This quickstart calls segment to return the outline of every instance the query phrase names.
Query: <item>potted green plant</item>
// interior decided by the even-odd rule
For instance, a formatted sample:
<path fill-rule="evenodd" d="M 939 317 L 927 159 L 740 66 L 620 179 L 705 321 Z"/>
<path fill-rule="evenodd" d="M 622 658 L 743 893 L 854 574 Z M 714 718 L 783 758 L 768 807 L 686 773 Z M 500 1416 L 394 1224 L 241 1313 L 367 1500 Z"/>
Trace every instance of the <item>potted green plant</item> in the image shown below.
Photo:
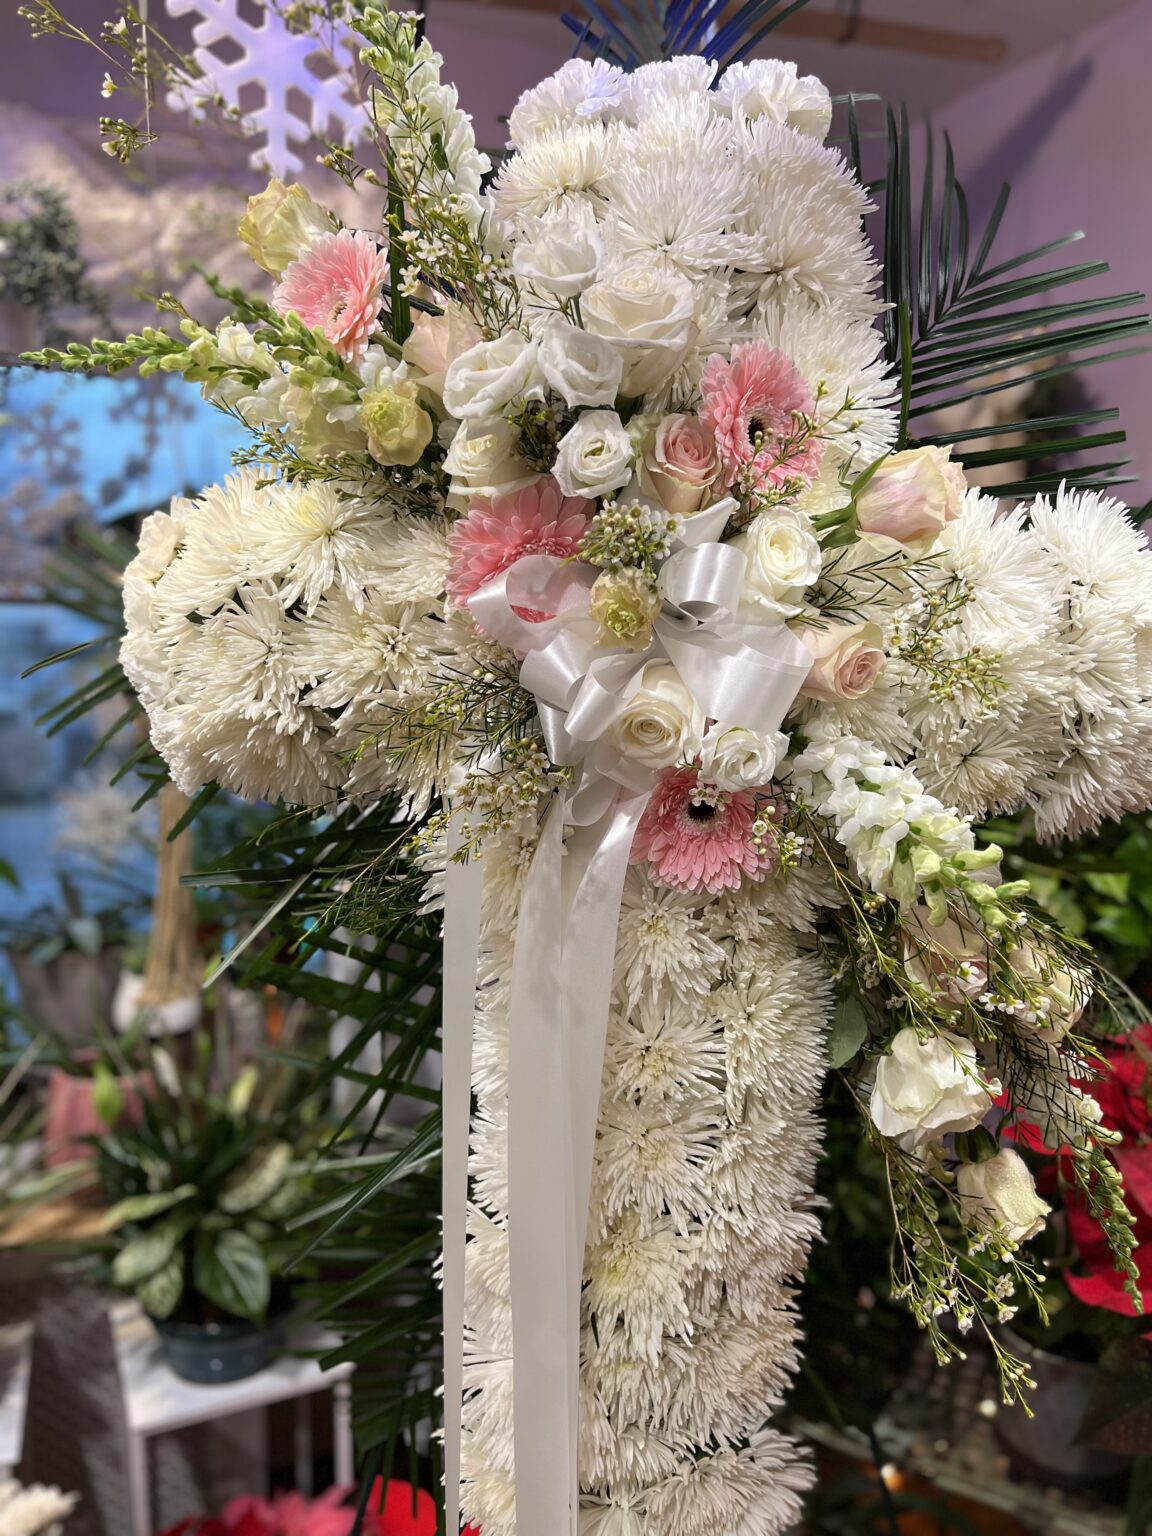
<path fill-rule="evenodd" d="M 324 1140 L 298 1074 L 278 1064 L 248 1065 L 225 1090 L 214 1083 L 210 1036 L 198 1033 L 183 1068 L 169 1049 L 139 1041 L 135 1072 L 140 1110 L 131 1120 L 120 1115 L 122 1091 L 114 1071 L 119 1047 L 96 1066 L 95 1104 L 107 1128 L 95 1141 L 93 1171 L 105 1203 L 103 1257 L 110 1284 L 135 1296 L 156 1327 L 173 1371 L 199 1383 L 235 1380 L 263 1368 L 282 1346 L 282 1325 L 289 1301 L 284 1272 L 299 1243 L 286 1234 L 285 1220 L 309 1198 L 315 1154 Z"/>

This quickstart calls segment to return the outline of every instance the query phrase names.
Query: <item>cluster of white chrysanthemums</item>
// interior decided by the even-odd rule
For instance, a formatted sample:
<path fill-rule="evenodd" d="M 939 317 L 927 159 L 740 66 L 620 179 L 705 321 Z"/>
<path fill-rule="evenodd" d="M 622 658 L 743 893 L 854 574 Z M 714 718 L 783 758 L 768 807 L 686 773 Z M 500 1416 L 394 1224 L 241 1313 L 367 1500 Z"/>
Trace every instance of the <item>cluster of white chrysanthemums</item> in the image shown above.
<path fill-rule="evenodd" d="M 811 1194 L 819 1139 L 817 1109 L 829 984 L 817 957 L 799 947 L 822 896 L 811 873 L 770 879 L 717 901 L 670 892 L 636 869 L 627 882 L 616 950 L 615 986 L 603 1080 L 583 1302 L 581 1417 L 581 1536 L 715 1536 L 715 1532 L 780 1532 L 794 1521 L 810 1469 L 801 1451 L 764 1421 L 778 1407 L 797 1359 L 796 1290 L 817 1225 Z M 464 1427 L 465 1513 L 488 1536 L 513 1536 L 512 1382 L 507 1227 L 507 1012 L 518 893 L 532 843 L 511 836 L 488 848 L 484 950 L 478 1022 Z"/>
<path fill-rule="evenodd" d="M 125 669 L 148 713 L 153 742 L 165 757 L 176 782 L 189 793 L 213 780 L 245 797 L 319 806 L 360 786 L 366 794 L 395 781 L 391 766 L 364 752 L 364 743 L 386 727 L 390 708 L 431 687 L 445 662 L 473 642 L 470 629 L 435 617 L 446 561 L 444 532 L 428 522 L 399 523 L 377 506 L 344 496 L 325 481 L 296 486 L 265 482 L 256 470 L 244 470 L 193 500 L 177 500 L 170 511 L 149 517 L 123 584 L 127 631 L 121 654 Z M 433 787 L 433 765 L 411 755 L 408 790 L 426 801 Z"/>
<path fill-rule="evenodd" d="M 940 636 L 941 657 L 955 664 L 950 686 L 933 690 L 925 673 L 905 672 L 900 688 L 920 775 L 945 800 L 976 816 L 1033 806 L 1042 837 L 1075 836 L 1152 799 L 1152 552 L 1124 504 L 1097 493 L 1067 491 L 1009 511 L 988 496 L 969 491 L 960 514 L 943 532 L 920 576 L 928 592 L 951 587 L 959 592 L 954 624 Z M 987 661 L 973 678 L 964 665 L 974 655 Z"/>

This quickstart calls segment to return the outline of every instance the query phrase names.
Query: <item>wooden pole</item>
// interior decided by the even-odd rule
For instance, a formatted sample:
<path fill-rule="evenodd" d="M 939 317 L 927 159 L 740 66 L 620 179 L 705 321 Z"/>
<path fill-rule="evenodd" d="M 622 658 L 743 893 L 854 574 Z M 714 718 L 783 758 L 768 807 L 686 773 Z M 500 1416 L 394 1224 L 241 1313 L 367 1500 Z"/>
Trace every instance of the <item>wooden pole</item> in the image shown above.
<path fill-rule="evenodd" d="M 181 877 L 189 871 L 191 863 L 191 830 L 186 829 L 170 842 L 169 835 L 187 809 L 189 801 L 175 785 L 168 782 L 158 793 L 158 836 L 156 881 L 140 1006 L 158 1005 L 198 992 L 202 969 L 196 943 L 196 916 L 192 889 L 181 885 Z"/>

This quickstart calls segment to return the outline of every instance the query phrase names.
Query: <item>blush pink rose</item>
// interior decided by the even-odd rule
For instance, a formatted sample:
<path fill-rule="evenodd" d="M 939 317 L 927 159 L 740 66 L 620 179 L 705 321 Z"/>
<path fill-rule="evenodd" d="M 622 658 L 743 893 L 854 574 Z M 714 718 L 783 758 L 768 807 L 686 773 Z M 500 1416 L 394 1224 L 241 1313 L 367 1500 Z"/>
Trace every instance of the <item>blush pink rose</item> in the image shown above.
<path fill-rule="evenodd" d="M 713 484 L 720 471 L 720 460 L 713 431 L 693 415 L 670 414 L 663 417 L 647 440 L 640 457 L 639 476 L 641 488 L 646 495 L 654 496 L 668 512 L 684 516 L 691 515 L 710 503 Z"/>
<path fill-rule="evenodd" d="M 445 375 L 450 364 L 481 341 L 484 335 L 458 304 L 448 302 L 442 315 L 430 315 L 422 311 L 413 313 L 411 331 L 403 346 L 402 353 L 404 361 L 419 371 L 418 385 L 439 399 L 442 395 Z"/>
<path fill-rule="evenodd" d="M 884 460 L 861 492 L 856 503 L 857 522 L 860 532 L 883 536 L 906 545 L 931 541 L 960 513 L 966 486 L 962 466 L 951 462 L 949 448 L 927 446 L 897 453 Z"/>
<path fill-rule="evenodd" d="M 832 703 L 855 700 L 869 691 L 884 668 L 885 657 L 881 644 L 882 635 L 878 627 L 870 622 L 852 625 L 830 624 L 823 628 L 799 628 L 794 632 L 813 656 L 811 669 L 800 691 L 804 696 Z"/>

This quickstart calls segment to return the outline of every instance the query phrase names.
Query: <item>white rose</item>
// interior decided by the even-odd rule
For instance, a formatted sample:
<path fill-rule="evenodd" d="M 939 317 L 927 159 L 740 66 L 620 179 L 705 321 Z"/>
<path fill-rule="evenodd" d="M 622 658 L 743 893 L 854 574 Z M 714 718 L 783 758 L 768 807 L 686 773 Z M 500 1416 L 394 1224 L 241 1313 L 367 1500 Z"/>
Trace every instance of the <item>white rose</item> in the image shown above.
<path fill-rule="evenodd" d="M 988 941 L 974 925 L 949 917 L 941 924 L 934 923 L 927 907 L 919 904 L 904 916 L 904 967 L 911 979 L 931 992 L 943 1006 L 954 1012 L 961 1007 L 964 999 L 979 996 L 988 986 Z"/>
<path fill-rule="evenodd" d="M 957 1173 L 957 1191 L 961 1212 L 966 1222 L 974 1226 L 999 1229 L 1010 1243 L 1017 1244 L 1036 1236 L 1044 1229 L 1050 1208 L 1037 1194 L 1033 1177 L 1024 1160 L 1012 1148 L 1003 1148 L 992 1157 L 982 1162 L 962 1164 Z"/>
<path fill-rule="evenodd" d="M 1013 974 L 1020 984 L 1017 990 L 1022 993 L 1026 989 L 1036 998 L 1038 1017 L 1036 1024 L 1052 1042 L 1058 1041 L 1079 1021 L 1091 997 L 1092 988 L 1087 976 L 1062 968 L 1051 955 L 1047 955 L 1026 941 L 1010 951 L 1006 958 Z M 1017 1022 L 1027 1029 L 1028 1023 L 1024 1017 L 1017 1015 Z"/>
<path fill-rule="evenodd" d="M 812 667 L 800 691 L 804 696 L 832 703 L 860 698 L 869 691 L 883 670 L 886 660 L 882 645 L 882 632 L 877 624 L 866 622 L 855 624 L 828 623 L 822 628 L 798 627 L 794 632 L 812 655 Z"/>
<path fill-rule="evenodd" d="M 442 396 L 446 408 L 451 415 L 466 420 L 500 415 L 509 403 L 538 391 L 537 346 L 519 332 L 509 332 L 494 340 L 478 343 L 450 363 L 445 374 Z"/>
<path fill-rule="evenodd" d="M 645 665 L 638 689 L 607 733 L 607 740 L 623 757 L 653 769 L 664 769 L 693 759 L 699 750 L 705 718 L 671 662 L 657 661 Z"/>
<path fill-rule="evenodd" d="M 619 353 L 608 341 L 572 326 L 555 325 L 546 332 L 539 345 L 539 363 L 546 382 L 571 407 L 613 406 L 621 386 L 623 363 Z"/>
<path fill-rule="evenodd" d="M 727 791 L 757 788 L 770 782 L 777 765 L 788 749 L 788 737 L 779 732 L 762 734 L 740 726 L 732 726 L 716 723 L 705 733 L 700 753 L 702 781 Z"/>
<path fill-rule="evenodd" d="M 585 292 L 580 306 L 585 329 L 612 342 L 624 359 L 623 392 L 630 397 L 639 397 L 660 387 L 680 364 L 697 332 L 694 316 L 694 291 L 692 285 L 680 275 L 660 272 L 650 265 L 628 267 L 598 281 Z"/>
<path fill-rule="evenodd" d="M 912 1027 L 905 1027 L 894 1038 L 890 1053 L 879 1060 L 870 1101 L 870 1115 L 878 1130 L 888 1137 L 898 1137 L 910 1148 L 940 1139 L 945 1133 L 968 1130 L 980 1123 L 1002 1086 L 986 1077 L 980 1068 L 973 1042 L 944 1032 L 923 1041 Z"/>
<path fill-rule="evenodd" d="M 620 488 L 628 482 L 632 469 L 632 442 L 627 430 L 613 411 L 598 410 L 584 413 L 560 441 L 552 474 L 566 496 L 596 497 Z"/>
<path fill-rule="evenodd" d="M 520 438 L 514 427 L 503 417 L 461 422 L 444 458 L 444 468 L 451 478 L 450 491 L 452 496 L 468 499 L 509 493 L 531 484 L 540 477 L 516 453 Z"/>
<path fill-rule="evenodd" d="M 513 253 L 512 266 L 518 278 L 535 289 L 562 298 L 572 298 L 584 292 L 597 278 L 604 259 L 604 244 L 594 227 L 567 220 L 559 219 L 542 225 L 532 241 L 518 243 Z"/>
<path fill-rule="evenodd" d="M 732 541 L 748 558 L 741 607 L 752 617 L 778 617 L 797 611 L 804 590 L 818 581 L 821 570 L 821 551 L 818 541 L 799 520 L 783 513 L 764 513 L 759 515 L 745 532 Z"/>

